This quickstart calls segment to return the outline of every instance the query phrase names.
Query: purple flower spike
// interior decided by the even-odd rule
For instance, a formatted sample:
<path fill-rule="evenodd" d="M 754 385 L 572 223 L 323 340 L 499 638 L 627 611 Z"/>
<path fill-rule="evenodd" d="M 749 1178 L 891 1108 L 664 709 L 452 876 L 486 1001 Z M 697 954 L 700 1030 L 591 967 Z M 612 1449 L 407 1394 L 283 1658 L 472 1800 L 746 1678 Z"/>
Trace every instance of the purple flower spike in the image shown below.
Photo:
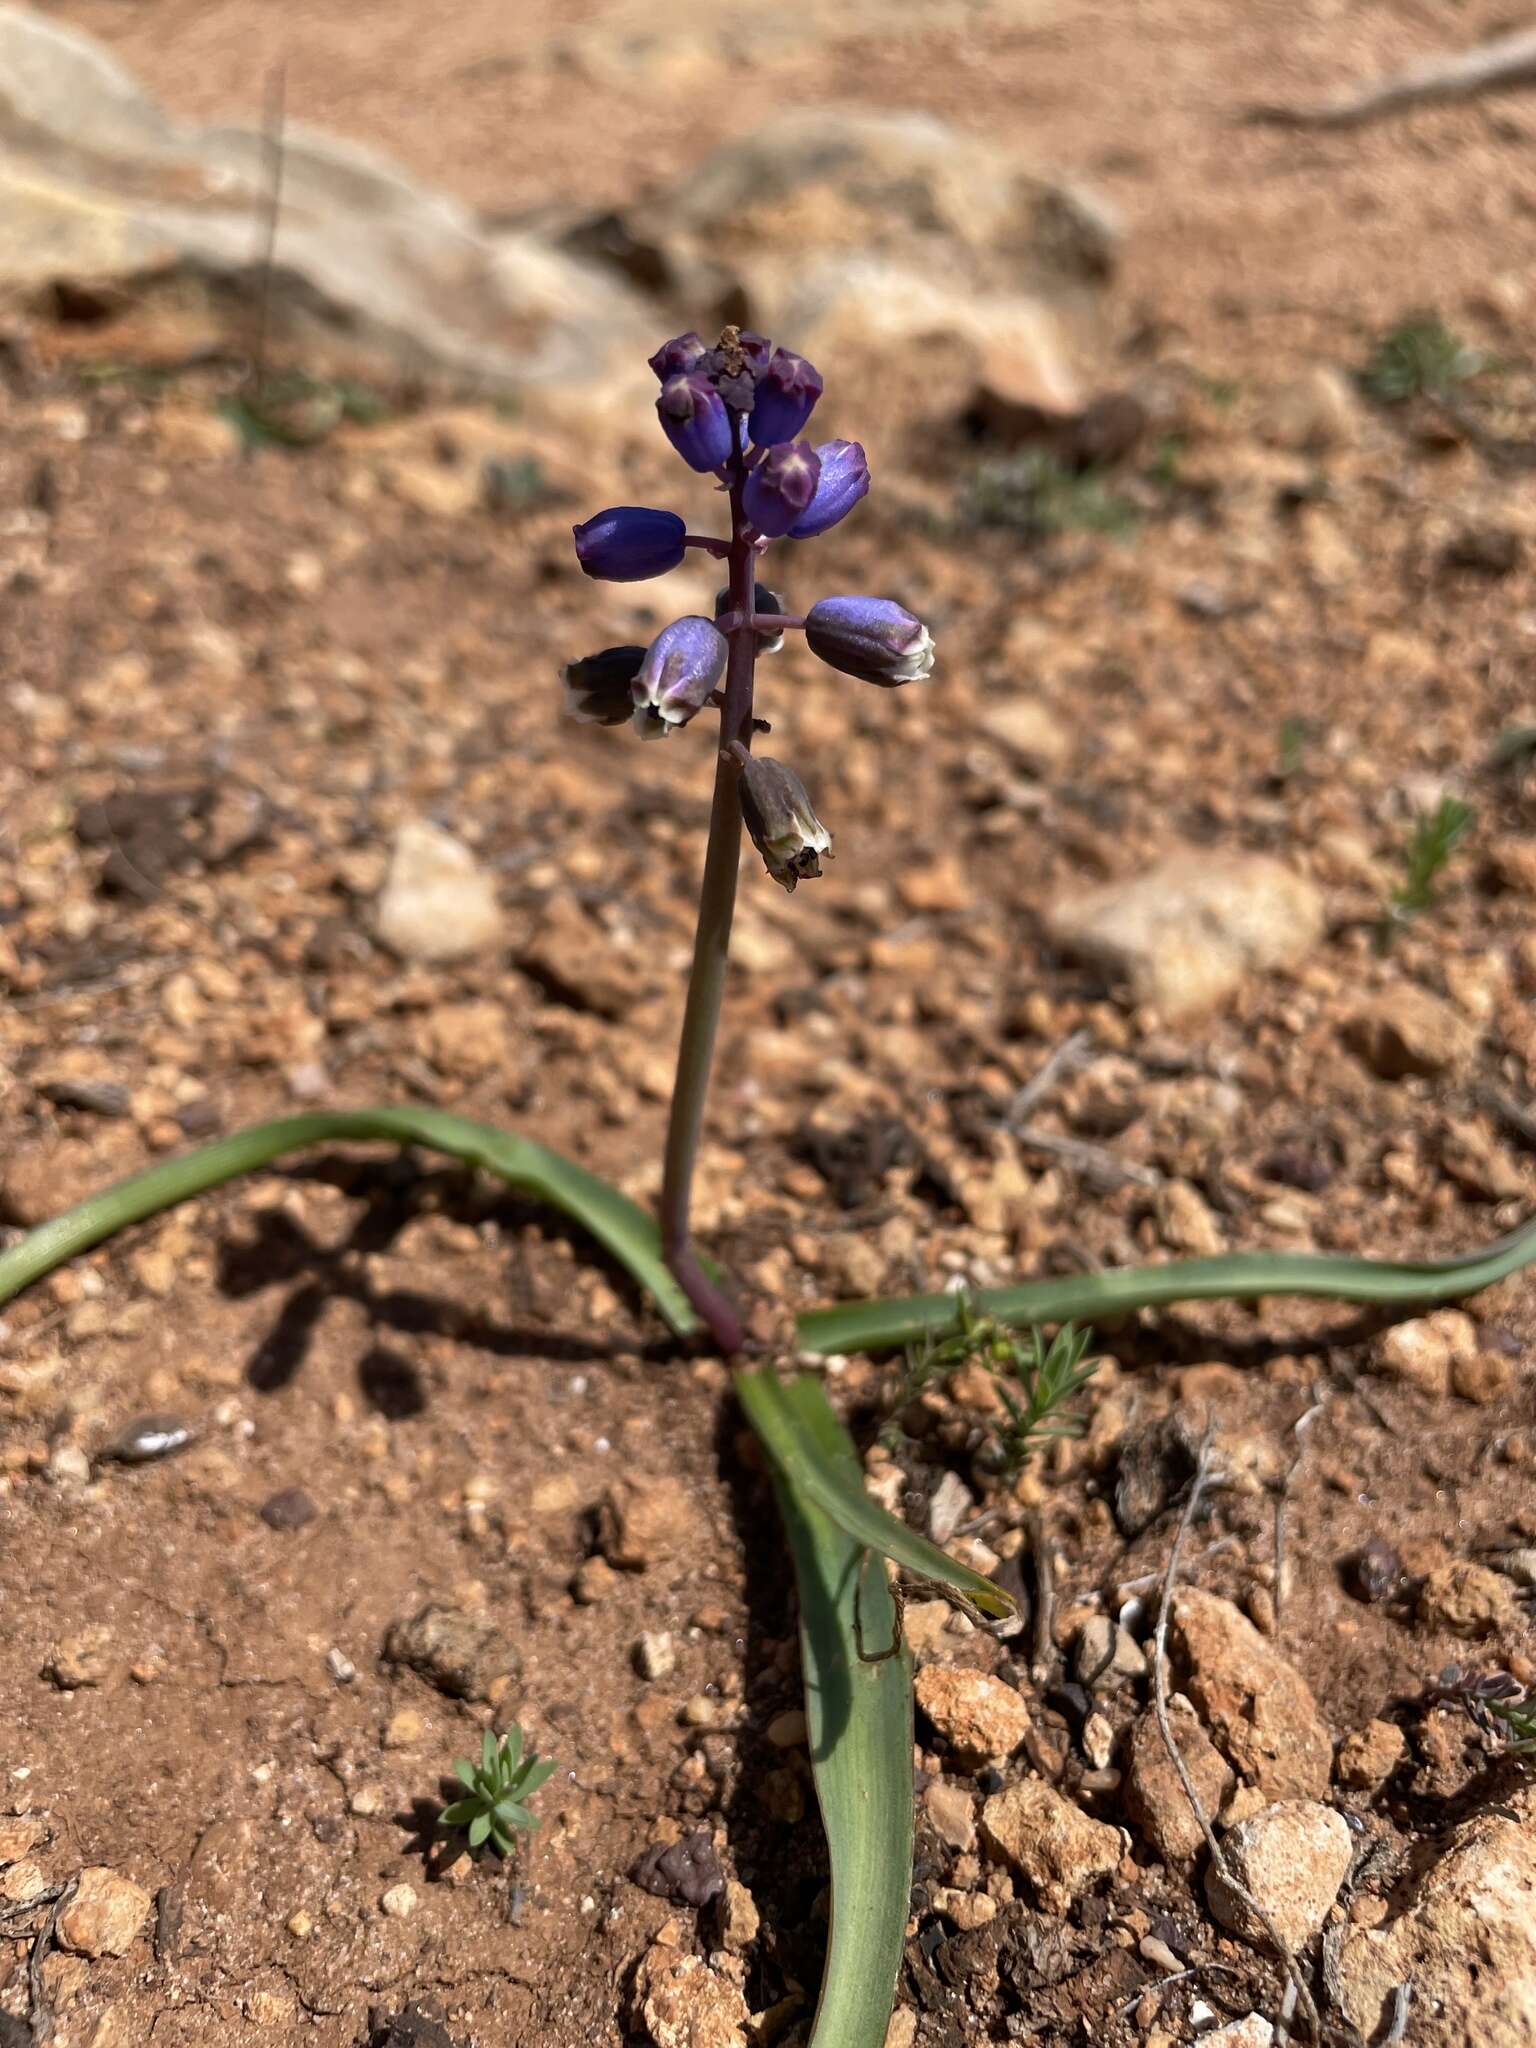
<path fill-rule="evenodd" d="M 714 472 L 730 459 L 736 439 L 730 414 L 718 392 L 701 375 L 681 374 L 667 378 L 657 403 L 658 417 L 675 450 L 694 469 L 702 473 Z"/>
<path fill-rule="evenodd" d="M 804 357 L 779 347 L 758 382 L 750 419 L 751 437 L 758 446 L 773 446 L 798 438 L 823 391 L 823 378 Z"/>
<path fill-rule="evenodd" d="M 692 614 L 667 625 L 647 649 L 632 686 L 635 728 L 646 738 L 663 737 L 672 727 L 684 725 L 706 704 L 724 673 L 728 653 L 726 640 L 710 620 Z"/>
<path fill-rule="evenodd" d="M 607 509 L 572 528 L 579 565 L 588 576 L 604 580 L 627 581 L 646 580 L 666 573 L 682 564 L 687 527 L 682 517 L 662 509 L 622 506 Z"/>
<path fill-rule="evenodd" d="M 806 615 L 806 640 L 813 653 L 838 671 L 884 687 L 893 687 L 930 674 L 934 661 L 934 643 L 920 620 L 893 601 L 861 596 L 822 598 Z"/>
<path fill-rule="evenodd" d="M 696 332 L 691 331 L 667 341 L 648 360 L 649 366 L 663 383 L 675 375 L 692 373 L 699 360 L 707 352 L 706 345 Z"/>
<path fill-rule="evenodd" d="M 841 521 L 868 492 L 870 483 L 869 470 L 863 447 L 857 442 L 837 440 L 820 445 L 816 450 L 820 465 L 820 475 L 816 491 L 806 512 L 789 530 L 788 538 L 799 540 L 815 537 Z"/>
<path fill-rule="evenodd" d="M 767 537 L 785 536 L 812 505 L 820 475 L 820 461 L 808 442 L 798 441 L 776 445 L 748 475 L 743 491 L 743 508 L 749 522 Z"/>

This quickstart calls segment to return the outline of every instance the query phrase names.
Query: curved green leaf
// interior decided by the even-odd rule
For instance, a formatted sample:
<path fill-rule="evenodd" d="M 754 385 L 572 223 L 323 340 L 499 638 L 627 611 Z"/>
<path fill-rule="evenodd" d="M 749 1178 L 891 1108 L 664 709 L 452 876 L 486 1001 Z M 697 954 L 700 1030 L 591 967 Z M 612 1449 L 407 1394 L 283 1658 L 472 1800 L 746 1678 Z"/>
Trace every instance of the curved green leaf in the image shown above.
<path fill-rule="evenodd" d="M 611 1186 L 568 1159 L 534 1142 L 439 1110 L 407 1107 L 309 1113 L 257 1126 L 151 1168 L 114 1185 L 36 1229 L 0 1257 L 0 1305 L 36 1279 L 127 1226 L 302 1148 L 345 1140 L 382 1140 L 433 1148 L 493 1174 L 517 1190 L 539 1198 L 579 1222 L 650 1294 L 674 1334 L 690 1335 L 699 1327 L 697 1316 L 662 1260 L 655 1224 L 646 1213 Z"/>
<path fill-rule="evenodd" d="M 737 1391 L 748 1418 L 799 1501 L 813 1505 L 863 1549 L 887 1556 L 917 1575 L 955 1587 L 988 1615 L 1004 1619 L 1015 1612 L 1012 1599 L 989 1579 L 963 1565 L 881 1507 L 866 1492 L 858 1462 L 842 1456 L 843 1432 L 832 1438 L 814 1424 L 825 1397 L 817 1380 L 806 1375 L 786 1384 L 769 1367 L 737 1374 Z"/>
<path fill-rule="evenodd" d="M 1470 1252 L 1438 1260 L 1399 1261 L 1302 1253 L 1239 1253 L 1028 1282 L 1012 1287 L 977 1290 L 964 1297 L 950 1292 L 858 1302 L 808 1312 L 797 1318 L 797 1337 L 803 1350 L 818 1355 L 887 1349 L 958 1331 L 963 1308 L 1017 1327 L 1070 1321 L 1098 1321 L 1107 1316 L 1194 1300 L 1252 1300 L 1282 1294 L 1404 1307 L 1456 1300 L 1492 1285 L 1536 1260 L 1535 1216 L 1504 1237 Z"/>
<path fill-rule="evenodd" d="M 911 1663 L 884 1567 L 800 1485 L 807 1469 L 832 1470 L 843 1488 L 863 1490 L 855 1452 L 815 1380 L 799 1381 L 788 1414 L 778 1410 L 764 1439 L 795 1564 L 811 1763 L 829 1849 L 832 1905 L 828 1953 L 809 2048 L 882 2048 L 894 1999 L 909 1908 L 913 1840 Z M 766 1408 L 759 1392 L 748 1387 L 743 1399 L 755 1424 Z M 737 1385 L 761 1381 L 761 1375 L 739 1375 Z M 779 1455 L 791 1445 L 796 1454 L 785 1464 Z"/>

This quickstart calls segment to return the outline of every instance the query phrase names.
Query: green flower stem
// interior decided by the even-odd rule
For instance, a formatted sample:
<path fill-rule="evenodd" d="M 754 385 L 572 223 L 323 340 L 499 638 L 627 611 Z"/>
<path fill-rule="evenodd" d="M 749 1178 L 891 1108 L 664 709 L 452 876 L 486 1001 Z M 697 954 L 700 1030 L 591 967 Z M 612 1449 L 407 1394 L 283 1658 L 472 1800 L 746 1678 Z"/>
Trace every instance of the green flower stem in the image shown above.
<path fill-rule="evenodd" d="M 348 1140 L 380 1140 L 431 1147 L 485 1171 L 577 1220 L 654 1298 L 660 1312 L 676 1335 L 687 1336 L 699 1327 L 689 1303 L 659 1255 L 654 1224 L 645 1213 L 610 1185 L 558 1154 L 530 1140 L 444 1112 L 410 1107 L 309 1113 L 257 1126 L 156 1166 L 104 1190 L 35 1230 L 0 1256 L 0 1305 L 59 1265 L 128 1226 L 305 1147 Z"/>
<path fill-rule="evenodd" d="M 978 1290 L 964 1297 L 951 1292 L 858 1302 L 804 1313 L 796 1320 L 800 1348 L 816 1355 L 889 1349 L 959 1331 L 963 1308 L 1017 1328 L 1071 1321 L 1101 1321 L 1105 1317 L 1195 1300 L 1252 1300 L 1284 1295 L 1397 1307 L 1427 1306 L 1468 1296 L 1505 1278 L 1536 1260 L 1535 1216 L 1504 1237 L 1473 1251 L 1441 1260 L 1401 1261 L 1302 1253 L 1239 1253 Z"/>
<path fill-rule="evenodd" d="M 742 820 L 738 771 L 725 751 L 735 739 L 750 749 L 757 640 L 751 626 L 755 560 L 741 506 L 742 475 L 740 457 L 731 491 L 730 608 L 738 620 L 729 633 L 729 652 L 712 809 L 689 982 L 666 1143 L 659 1217 L 663 1255 L 684 1292 L 726 1356 L 740 1351 L 744 1334 L 738 1311 L 704 1270 L 690 1244 L 691 1195 L 725 983 L 739 869 Z"/>

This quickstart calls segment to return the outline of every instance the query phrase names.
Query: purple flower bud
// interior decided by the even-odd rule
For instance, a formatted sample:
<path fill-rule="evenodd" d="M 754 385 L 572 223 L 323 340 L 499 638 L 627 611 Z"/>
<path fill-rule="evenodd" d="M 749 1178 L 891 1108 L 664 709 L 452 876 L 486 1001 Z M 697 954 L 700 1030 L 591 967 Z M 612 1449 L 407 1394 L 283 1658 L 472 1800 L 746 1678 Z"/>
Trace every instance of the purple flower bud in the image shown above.
<path fill-rule="evenodd" d="M 706 354 L 706 345 L 696 332 L 691 331 L 666 342 L 648 360 L 653 371 L 663 383 L 675 375 L 692 373 L 700 358 Z"/>
<path fill-rule="evenodd" d="M 836 440 L 821 445 L 815 450 L 821 464 L 819 481 L 808 510 L 789 530 L 789 538 L 801 540 L 817 536 L 842 520 L 868 492 L 870 480 L 867 461 L 861 443 Z"/>
<path fill-rule="evenodd" d="M 644 580 L 661 575 L 679 566 L 684 558 L 685 521 L 667 510 L 620 505 L 606 510 L 573 527 L 576 551 L 581 568 L 590 577 L 619 581 Z"/>
<path fill-rule="evenodd" d="M 730 414 L 719 393 L 700 375 L 679 373 L 665 381 L 656 408 L 663 428 L 677 453 L 697 472 L 713 472 L 731 458 L 735 437 Z"/>
<path fill-rule="evenodd" d="M 893 687 L 930 674 L 934 661 L 934 643 L 920 620 L 893 601 L 857 595 L 819 599 L 806 616 L 806 639 L 812 651 L 824 662 L 843 673 L 886 687 Z"/>
<path fill-rule="evenodd" d="M 631 686 L 635 728 L 646 738 L 663 737 L 671 727 L 683 725 L 704 707 L 723 675 L 727 659 L 727 642 L 711 621 L 692 614 L 667 625 L 646 651 Z"/>
<path fill-rule="evenodd" d="M 575 721 L 610 726 L 627 723 L 635 711 L 632 686 L 647 651 L 640 645 L 614 646 L 565 665 L 560 672 L 565 687 L 565 713 Z"/>
<path fill-rule="evenodd" d="M 759 583 L 754 583 L 753 612 L 767 614 L 783 614 L 785 601 L 775 591 Z M 717 620 L 731 609 L 732 595 L 730 588 L 726 586 L 717 592 L 713 613 Z M 782 630 L 770 638 L 759 638 L 759 652 L 766 654 L 782 650 L 786 634 Z"/>
<path fill-rule="evenodd" d="M 819 460 L 808 442 L 802 440 L 774 446 L 748 475 L 743 492 L 743 508 L 750 523 L 769 538 L 783 536 L 806 513 L 814 497 L 820 473 Z"/>
<path fill-rule="evenodd" d="M 815 815 L 803 784 L 793 770 L 778 761 L 753 755 L 737 740 L 728 750 L 740 770 L 740 794 L 744 821 L 771 877 L 792 894 L 799 880 L 821 876 L 820 855 L 830 851 L 831 837 Z"/>
<path fill-rule="evenodd" d="M 766 370 L 759 379 L 750 418 L 751 437 L 758 446 L 772 446 L 798 438 L 823 390 L 823 378 L 804 357 L 781 348 L 775 350 Z"/>

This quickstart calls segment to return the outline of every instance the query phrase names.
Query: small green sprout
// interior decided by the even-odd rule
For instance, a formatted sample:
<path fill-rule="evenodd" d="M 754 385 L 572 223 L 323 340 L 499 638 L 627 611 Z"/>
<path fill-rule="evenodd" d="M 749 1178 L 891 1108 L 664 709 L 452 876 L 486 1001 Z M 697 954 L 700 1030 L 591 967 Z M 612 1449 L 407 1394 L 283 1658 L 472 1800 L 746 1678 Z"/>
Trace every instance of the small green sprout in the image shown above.
<path fill-rule="evenodd" d="M 1281 782 L 1293 780 L 1303 769 L 1307 750 L 1318 735 L 1311 721 L 1303 717 L 1293 716 L 1283 720 L 1278 728 L 1277 743 L 1278 759 L 1276 773 Z"/>
<path fill-rule="evenodd" d="M 1086 1357 L 1093 1333 L 1068 1324 L 1060 1328 L 1047 1347 L 1039 1329 L 1031 1329 L 1026 1345 L 1006 1332 L 1007 1370 L 999 1375 L 998 1391 L 1009 1417 L 1009 1425 L 1002 1435 L 1007 1470 L 1016 1470 L 1036 1451 L 1053 1439 L 1081 1435 L 1082 1418 L 1065 1410 L 1065 1405 L 1090 1381 L 1098 1361 Z M 1008 1378 L 1020 1382 L 1023 1399 L 1017 1399 L 1009 1392 Z"/>
<path fill-rule="evenodd" d="M 1508 1671 L 1499 1670 L 1479 1676 L 1467 1676 L 1454 1664 L 1442 1675 L 1442 1683 L 1453 1697 L 1459 1697 L 1475 1724 L 1499 1745 L 1503 1755 L 1536 1762 L 1536 1694 L 1524 1687 Z"/>
<path fill-rule="evenodd" d="M 1504 1736 L 1504 1754 L 1536 1759 L 1536 1697 L 1527 1695 L 1521 1698 L 1485 1702 L 1487 1710 L 1499 1725 Z"/>
<path fill-rule="evenodd" d="M 1378 341 L 1361 379 L 1368 394 L 1383 404 L 1401 404 L 1418 397 L 1442 398 L 1489 367 L 1489 357 L 1464 342 L 1434 316 L 1416 316 L 1398 323 Z"/>
<path fill-rule="evenodd" d="M 439 1826 L 446 1830 L 466 1829 L 470 1848 L 477 1849 L 488 1842 L 498 1855 L 509 1858 L 515 1850 L 515 1831 L 531 1832 L 541 1824 L 525 1803 L 558 1768 L 555 1760 L 540 1760 L 534 1751 L 524 1757 L 521 1727 L 514 1723 L 499 1742 L 489 1729 L 483 1735 L 480 1765 L 461 1759 L 454 1762 L 453 1771 L 469 1795 L 448 1806 L 439 1818 Z"/>
<path fill-rule="evenodd" d="M 1440 873 L 1472 826 L 1476 814 L 1472 807 L 1457 797 L 1445 796 L 1433 811 L 1420 813 L 1403 853 L 1404 879 L 1392 890 L 1390 906 L 1379 927 L 1380 942 L 1386 946 L 1395 927 L 1427 911 L 1433 905 L 1436 883 Z"/>
<path fill-rule="evenodd" d="M 298 371 L 260 378 L 246 389 L 220 400 L 215 409 L 234 427 L 245 450 L 266 446 L 304 449 L 324 441 L 344 420 L 365 425 L 382 420 L 388 409 L 383 399 L 360 382 L 349 378 L 319 379 Z"/>
<path fill-rule="evenodd" d="M 972 522 L 984 526 L 1015 528 L 1039 537 L 1075 530 L 1122 535 L 1136 524 L 1136 508 L 1093 470 L 1074 471 L 1045 450 L 1033 450 L 1023 455 L 985 462 L 978 467 L 968 492 L 967 509 Z"/>
<path fill-rule="evenodd" d="M 1025 1339 L 994 1319 L 976 1315 L 967 1303 L 962 1305 L 960 1331 L 940 1342 L 928 1337 L 922 1345 L 909 1347 L 894 1401 L 898 1413 L 928 1385 L 946 1379 L 969 1361 L 980 1362 L 994 1377 L 1008 1420 L 998 1431 L 1002 1468 L 1013 1473 L 1049 1440 L 1081 1434 L 1081 1418 L 1062 1411 L 1093 1375 L 1097 1360 L 1084 1361 L 1092 1338 L 1092 1331 L 1065 1324 L 1047 1345 L 1040 1331 L 1032 1328 Z"/>

